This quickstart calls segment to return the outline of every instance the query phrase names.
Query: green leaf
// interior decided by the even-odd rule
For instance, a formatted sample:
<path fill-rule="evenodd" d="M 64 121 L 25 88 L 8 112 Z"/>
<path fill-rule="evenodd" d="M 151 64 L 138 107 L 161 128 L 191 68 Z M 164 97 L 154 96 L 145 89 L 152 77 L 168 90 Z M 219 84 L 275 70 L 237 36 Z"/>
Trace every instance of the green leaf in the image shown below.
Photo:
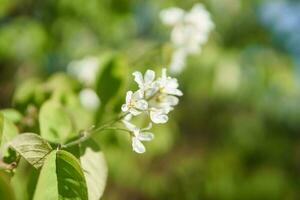
<path fill-rule="evenodd" d="M 16 200 L 32 200 L 33 194 L 36 186 L 39 173 L 39 170 L 37 170 L 33 167 L 24 159 L 20 159 L 18 166 L 14 171 L 14 173 L 10 181 L 12 186 L 13 187 L 16 198 Z"/>
<path fill-rule="evenodd" d="M 14 200 L 15 198 L 15 196 L 12 189 L 8 178 L 5 174 L 0 171 L 0 199 L 3 200 Z"/>
<path fill-rule="evenodd" d="M 23 133 L 14 138 L 10 143 L 10 146 L 17 152 L 26 160 L 33 166 L 36 168 L 38 168 L 42 166 L 46 157 L 52 150 L 51 146 L 48 142 L 38 135 L 33 133 Z"/>
<path fill-rule="evenodd" d="M 22 118 L 22 114 L 18 111 L 14 109 L 4 109 L 0 111 L 2 112 L 0 113 L 4 113 L 2 114 L 8 119 L 14 123 L 16 123 L 20 122 Z"/>
<path fill-rule="evenodd" d="M 7 152 L 8 142 L 10 142 L 14 137 L 18 135 L 18 130 L 16 126 L 0 112 L 0 158 L 6 156 Z"/>
<path fill-rule="evenodd" d="M 63 143 L 74 136 L 76 136 L 75 132 L 73 131 L 73 127 L 72 122 L 69 116 L 69 115 L 64 108 L 60 103 L 52 100 L 49 100 L 43 104 L 40 110 L 39 117 L 40 128 L 41 136 L 47 140 L 56 143 Z"/>
<path fill-rule="evenodd" d="M 81 87 L 80 86 L 78 82 L 71 77 L 64 73 L 57 73 L 53 75 L 47 80 L 46 86 L 49 90 L 53 91 L 58 90 L 76 90 Z"/>
<path fill-rule="evenodd" d="M 34 196 L 33 200 L 39 200 L 43 199 L 52 200 L 63 200 L 67 199 L 82 200 L 88 200 L 87 189 L 85 180 L 79 161 L 71 154 L 62 150 L 51 152 L 47 158 L 41 171 Z"/>
<path fill-rule="evenodd" d="M 126 62 L 125 61 L 125 60 L 120 57 L 111 55 L 107 55 L 103 60 L 101 64 L 101 70 L 97 76 L 96 85 L 96 90 L 101 100 L 102 106 L 104 106 L 118 95 L 122 89 L 123 88 L 124 88 L 127 77 L 127 71 L 128 67 Z"/>
<path fill-rule="evenodd" d="M 83 169 L 85 178 L 87 183 L 88 193 L 89 200 L 99 200 L 100 198 L 103 194 L 105 188 L 107 177 L 107 170 L 108 172 L 106 161 L 103 153 L 98 145 L 93 139 L 90 139 L 80 145 L 80 152 L 81 154 L 80 159 L 81 165 Z"/>
<path fill-rule="evenodd" d="M 52 98 L 55 98 L 61 102 L 64 106 L 64 107 L 67 111 L 73 123 L 73 127 L 74 131 L 79 132 L 79 131 L 88 128 L 86 127 L 90 127 L 93 122 L 94 113 L 84 108 L 81 104 L 78 94 L 77 94 L 72 91 L 64 91 L 63 94 L 58 95 L 56 96 L 52 96 Z M 57 97 L 59 96 L 60 98 Z"/>
<path fill-rule="evenodd" d="M 18 86 L 14 95 L 13 100 L 14 103 L 18 109 L 19 110 L 25 111 L 28 105 L 30 104 L 39 105 L 45 100 L 45 96 L 46 94 L 42 85 L 41 84 L 41 80 L 40 80 L 36 78 L 31 78 L 33 79 L 29 79 L 21 84 L 22 85 Z"/>

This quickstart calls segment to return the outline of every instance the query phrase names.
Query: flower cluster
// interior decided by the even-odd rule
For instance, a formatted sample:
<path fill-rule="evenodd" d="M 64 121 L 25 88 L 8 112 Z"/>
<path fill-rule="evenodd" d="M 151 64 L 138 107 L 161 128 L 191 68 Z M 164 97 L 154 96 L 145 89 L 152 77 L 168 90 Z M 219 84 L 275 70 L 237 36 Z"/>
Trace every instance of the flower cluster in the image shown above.
<path fill-rule="evenodd" d="M 194 5 L 191 11 L 187 12 L 179 8 L 174 7 L 166 9 L 161 11 L 160 16 L 161 19 L 164 24 L 172 27 L 171 37 L 171 41 L 173 45 L 175 50 L 173 54 L 171 63 L 170 67 L 172 71 L 176 73 L 180 72 L 183 68 L 185 64 L 185 59 L 188 54 L 193 54 L 201 50 L 202 45 L 207 42 L 209 34 L 214 27 L 214 24 L 211 19 L 209 13 L 202 4 L 199 3 Z"/>
<path fill-rule="evenodd" d="M 165 67 L 162 71 L 161 77 L 155 79 L 155 72 L 151 70 L 147 70 L 143 77 L 142 73 L 137 71 L 133 73 L 134 79 L 139 88 L 136 92 L 128 91 L 126 95 L 126 102 L 122 106 L 122 111 L 126 113 L 126 117 L 123 121 L 124 124 L 131 133 L 132 137 L 132 142 L 133 150 L 138 153 L 145 153 L 145 148 L 141 141 L 149 141 L 154 138 L 153 134 L 147 131 L 151 129 L 152 123 L 150 123 L 148 127 L 143 129 L 139 128 L 130 122 L 130 121 L 133 116 L 137 116 L 143 113 L 147 113 L 150 117 L 150 119 L 153 123 L 158 124 L 162 124 L 167 122 L 169 118 L 168 117 L 169 112 L 177 105 L 179 101 L 178 96 L 182 96 L 183 94 L 178 88 L 179 85 L 176 78 L 168 77 L 167 75 Z"/>

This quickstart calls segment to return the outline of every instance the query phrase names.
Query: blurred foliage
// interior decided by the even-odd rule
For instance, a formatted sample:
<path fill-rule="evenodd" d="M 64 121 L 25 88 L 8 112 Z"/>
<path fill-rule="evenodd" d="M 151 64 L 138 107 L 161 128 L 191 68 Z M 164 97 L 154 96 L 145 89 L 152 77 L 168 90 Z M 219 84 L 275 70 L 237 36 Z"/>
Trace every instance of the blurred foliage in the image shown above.
<path fill-rule="evenodd" d="M 178 77 L 181 88 L 184 92 L 179 108 L 171 114 L 172 121 L 167 125 L 155 127 L 156 139 L 147 145 L 147 153 L 141 156 L 131 152 L 129 137 L 122 133 L 104 133 L 95 137 L 99 142 L 107 160 L 109 169 L 108 180 L 103 199 L 162 199 L 253 200 L 295 200 L 300 198 L 300 99 L 299 80 L 294 61 L 288 51 L 280 44 L 286 36 L 282 34 L 271 37 L 272 31 L 261 22 L 258 12 L 264 2 L 259 0 L 246 1 L 238 0 L 201 0 L 211 13 L 216 28 L 202 52 L 189 58 L 186 70 Z M 71 61 L 89 55 L 105 57 L 109 51 L 113 56 L 103 63 L 96 88 L 100 98 L 105 88 L 104 104 L 113 98 L 112 105 L 106 106 L 106 114 L 110 110 L 116 110 L 124 98 L 130 71 L 151 68 L 158 69 L 168 64 L 170 53 L 168 41 L 170 31 L 161 25 L 158 16 L 161 9 L 174 5 L 189 10 L 197 0 L 136 1 L 132 0 L 65 0 L 61 1 L 13 0 L 0 0 L 0 108 L 8 108 L 12 103 L 21 113 L 8 113 L 10 120 L 18 123 L 19 115 L 26 116 L 27 121 L 19 122 L 18 128 L 23 130 L 34 129 L 39 130 L 36 114 L 43 102 L 52 98 L 59 99 L 62 105 L 73 112 L 69 114 L 82 125 L 77 130 L 99 122 L 103 113 L 89 113 L 79 106 L 77 95 L 80 85 L 75 81 L 57 74 L 46 80 L 51 73 L 64 71 Z M 10 186 L 7 174 L 0 174 L 0 190 L 11 191 L 11 186 L 16 189 L 16 199 L 32 199 L 37 172 L 23 162 L 21 169 L 14 177 Z M 104 85 L 108 79 L 113 81 L 114 85 Z M 20 184 L 16 179 L 22 180 L 24 184 Z M 49 96 L 53 90 L 55 95 Z"/>

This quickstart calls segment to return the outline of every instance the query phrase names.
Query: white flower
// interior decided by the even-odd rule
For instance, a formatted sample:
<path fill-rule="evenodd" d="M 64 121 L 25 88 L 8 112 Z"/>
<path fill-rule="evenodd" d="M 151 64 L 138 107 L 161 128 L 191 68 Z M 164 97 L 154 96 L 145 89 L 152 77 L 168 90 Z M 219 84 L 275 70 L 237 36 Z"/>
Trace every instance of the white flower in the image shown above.
<path fill-rule="evenodd" d="M 152 97 L 148 102 L 149 106 L 150 117 L 153 122 L 158 124 L 161 123 L 165 123 L 169 120 L 167 114 L 172 110 L 174 106 L 178 104 L 179 100 L 177 96 L 182 96 L 183 94 L 178 88 L 179 85 L 176 78 L 172 78 L 167 76 L 165 67 L 164 69 L 163 67 L 162 73 L 162 77 L 157 80 L 158 90 L 157 94 Z"/>
<path fill-rule="evenodd" d="M 93 110 L 97 109 L 99 107 L 100 103 L 99 97 L 98 96 L 94 90 L 90 89 L 84 89 L 80 91 L 79 96 L 80 101 L 83 106 L 88 109 Z"/>
<path fill-rule="evenodd" d="M 89 56 L 81 60 L 77 60 L 73 61 L 68 65 L 67 69 L 68 73 L 72 75 L 78 79 L 81 82 L 89 86 L 93 84 L 95 80 L 97 71 L 100 63 L 99 59 L 96 57 Z"/>
<path fill-rule="evenodd" d="M 171 68 L 172 72 L 180 72 L 184 65 L 187 54 L 193 54 L 200 51 L 203 44 L 207 42 L 209 34 L 214 27 L 214 24 L 210 18 L 210 14 L 205 8 L 202 4 L 199 3 L 194 5 L 190 12 L 186 12 L 179 8 L 174 8 L 174 7 L 167 9 L 161 11 L 160 16 L 163 23 L 173 27 L 171 34 L 171 41 L 175 49 L 175 52 L 172 58 Z"/>
<path fill-rule="evenodd" d="M 150 118 L 154 123 L 159 124 L 163 124 L 167 122 L 169 118 L 167 114 L 169 113 L 166 110 L 162 109 L 155 108 L 151 108 L 150 111 Z"/>
<path fill-rule="evenodd" d="M 146 151 L 145 147 L 142 142 L 143 141 L 149 141 L 153 140 L 154 136 L 151 132 L 148 132 L 148 130 L 150 130 L 152 126 L 151 122 L 148 127 L 142 129 L 137 127 L 133 124 L 125 120 L 123 120 L 124 125 L 126 126 L 128 130 L 132 133 L 132 147 L 135 152 L 139 153 L 143 153 Z"/>
<path fill-rule="evenodd" d="M 134 93 L 131 91 L 127 92 L 126 99 L 126 103 L 122 107 L 122 112 L 130 112 L 125 118 L 129 121 L 132 117 L 132 115 L 136 116 L 144 112 L 149 113 L 150 118 L 153 123 L 160 124 L 166 123 L 169 119 L 168 114 L 177 105 L 179 101 L 178 96 L 182 96 L 184 94 L 178 89 L 179 85 L 177 79 L 167 76 L 166 68 L 162 68 L 162 76 L 155 80 L 155 73 L 151 70 L 147 70 L 144 76 L 139 72 L 134 72 L 133 75 L 135 78 L 135 80 L 139 86 L 139 90 Z"/>
<path fill-rule="evenodd" d="M 136 116 L 140 114 L 140 113 L 148 108 L 148 104 L 146 100 L 143 99 L 143 92 L 139 90 L 133 93 L 132 91 L 128 91 L 126 95 L 126 103 L 122 105 L 121 109 L 122 109 L 123 112 L 128 112 L 133 115 Z"/>
<path fill-rule="evenodd" d="M 173 78 L 169 76 L 167 76 L 166 68 L 163 68 L 162 71 L 162 77 L 158 80 L 160 89 L 162 93 L 170 95 L 182 96 L 184 94 L 178 89 L 179 85 L 178 82 L 176 78 Z"/>
<path fill-rule="evenodd" d="M 194 53 L 198 51 L 201 47 L 207 40 L 209 32 L 215 27 L 210 17 L 209 12 L 205 9 L 203 5 L 198 3 L 194 5 L 190 12 L 186 12 L 179 8 L 171 8 L 161 11 L 160 15 L 161 19 L 165 24 L 173 26 L 173 29 L 171 35 L 171 40 L 175 46 L 175 48 L 182 48 L 189 53 Z"/>
<path fill-rule="evenodd" d="M 155 72 L 152 70 L 147 70 L 145 74 L 144 73 L 144 77 L 141 72 L 137 71 L 133 73 L 134 79 L 136 83 L 137 83 L 139 88 L 144 94 L 146 99 L 154 94 L 157 90 L 157 88 L 154 81 L 155 77 Z"/>

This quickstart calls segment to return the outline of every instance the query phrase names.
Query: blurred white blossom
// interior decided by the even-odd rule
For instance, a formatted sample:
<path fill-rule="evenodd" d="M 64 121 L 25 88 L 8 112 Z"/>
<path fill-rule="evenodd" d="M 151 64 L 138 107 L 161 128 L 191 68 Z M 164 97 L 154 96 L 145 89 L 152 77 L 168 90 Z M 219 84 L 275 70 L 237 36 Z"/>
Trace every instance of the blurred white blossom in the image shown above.
<path fill-rule="evenodd" d="M 192 9 L 188 12 L 176 7 L 169 8 L 161 11 L 160 16 L 163 23 L 167 25 L 172 27 L 171 37 L 171 41 L 174 47 L 174 53 L 173 53 L 170 67 L 172 72 L 177 73 L 181 72 L 185 65 L 185 59 L 188 54 L 193 54 L 200 51 L 203 44 L 207 42 L 209 34 L 214 27 L 214 24 L 211 19 L 210 14 L 205 8 L 202 4 L 199 3 L 194 5 Z"/>
<path fill-rule="evenodd" d="M 179 101 L 178 96 L 182 96 L 184 94 L 178 89 L 179 85 L 177 79 L 169 76 L 168 77 L 165 67 L 162 71 L 162 75 L 155 80 L 155 72 L 151 70 L 147 70 L 144 75 L 140 72 L 137 71 L 133 73 L 134 78 L 139 88 L 136 92 L 128 91 L 126 95 L 126 102 L 122 106 L 122 111 L 126 113 L 123 122 L 127 128 L 130 132 L 134 132 L 135 137 L 132 138 L 133 146 L 134 150 L 139 153 L 143 153 L 145 149 L 141 142 L 141 141 L 145 141 L 145 135 L 143 134 L 139 135 L 138 133 L 143 133 L 143 131 L 148 130 L 152 127 L 145 129 L 141 129 L 131 124 L 130 122 L 133 116 L 137 116 L 143 113 L 149 114 L 150 119 L 153 123 L 158 124 L 166 123 L 169 119 L 168 115 L 170 111 L 172 111 Z"/>
<path fill-rule="evenodd" d="M 145 147 L 142 142 L 143 141 L 151 141 L 154 137 L 154 135 L 150 132 L 147 131 L 150 130 L 152 126 L 151 122 L 148 127 L 144 128 L 139 128 L 133 124 L 128 121 L 124 120 L 123 121 L 123 122 L 126 127 L 130 132 L 132 137 L 131 136 L 132 142 L 132 147 L 135 152 L 139 153 L 143 153 L 146 151 Z"/>
<path fill-rule="evenodd" d="M 181 49 L 178 49 L 174 51 L 171 58 L 170 68 L 172 72 L 176 74 L 181 72 L 185 66 L 186 59 L 187 55 L 187 52 L 185 50 Z"/>
<path fill-rule="evenodd" d="M 84 89 L 80 91 L 79 96 L 80 101 L 82 105 L 86 108 L 90 110 L 96 110 L 100 105 L 100 100 L 98 96 L 94 90 L 90 89 Z"/>
<path fill-rule="evenodd" d="M 70 63 L 67 68 L 67 72 L 79 80 L 79 81 L 88 86 L 90 86 L 94 83 L 96 76 L 97 71 L 99 66 L 100 61 L 98 57 L 90 56 L 89 56 L 79 60 L 75 60 Z"/>

